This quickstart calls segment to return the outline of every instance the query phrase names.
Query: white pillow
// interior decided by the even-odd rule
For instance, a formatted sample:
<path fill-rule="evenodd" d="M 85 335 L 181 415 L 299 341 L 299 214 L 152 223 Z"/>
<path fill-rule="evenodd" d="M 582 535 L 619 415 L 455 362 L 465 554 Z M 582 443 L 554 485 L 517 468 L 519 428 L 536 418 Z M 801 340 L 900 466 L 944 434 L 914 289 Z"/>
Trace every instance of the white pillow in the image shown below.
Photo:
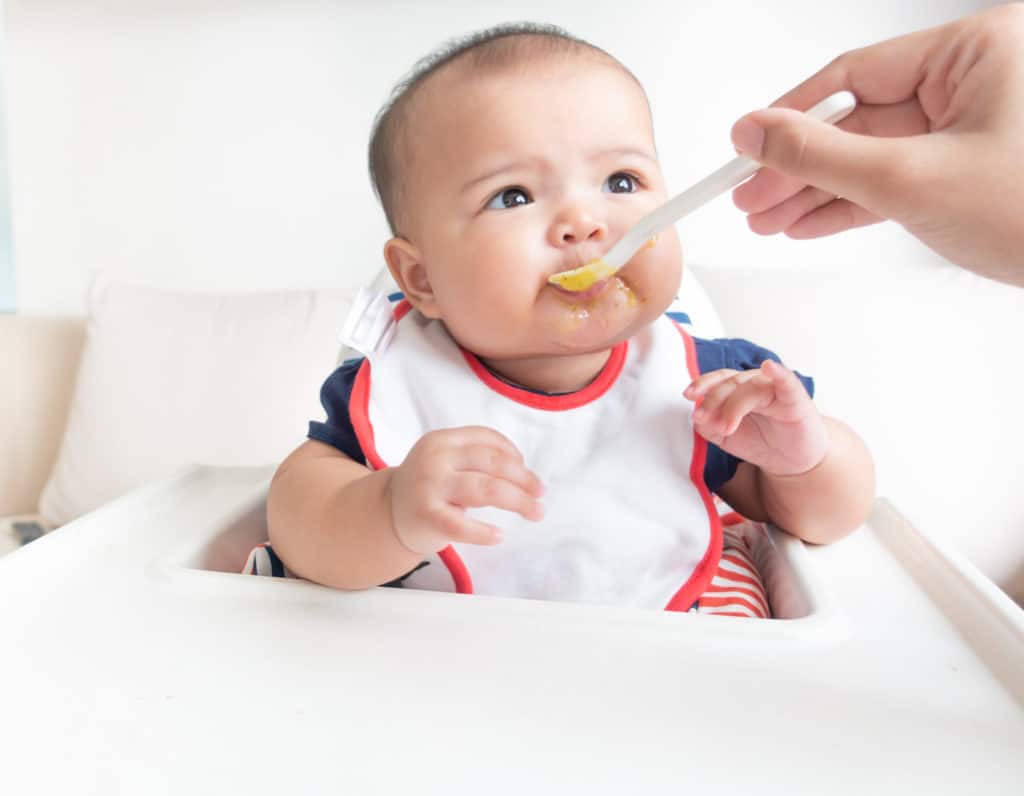
<path fill-rule="evenodd" d="M 233 293 L 186 293 L 101 281 L 94 285 L 89 298 L 86 338 L 66 429 L 53 471 L 40 499 L 40 512 L 47 523 L 60 525 L 140 485 L 194 463 L 218 465 L 262 465 L 278 462 L 304 439 L 309 420 L 323 417 L 318 390 L 337 362 L 337 334 L 350 302 L 351 291 L 333 290 Z"/>

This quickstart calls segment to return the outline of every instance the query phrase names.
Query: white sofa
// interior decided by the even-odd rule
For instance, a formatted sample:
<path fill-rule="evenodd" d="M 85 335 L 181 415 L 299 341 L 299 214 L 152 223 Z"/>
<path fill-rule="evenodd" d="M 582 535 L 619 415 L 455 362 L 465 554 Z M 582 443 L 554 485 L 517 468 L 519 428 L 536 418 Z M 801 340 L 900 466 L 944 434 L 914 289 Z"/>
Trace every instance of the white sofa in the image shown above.
<path fill-rule="evenodd" d="M 0 459 L 0 516 L 39 515 L 41 494 L 49 526 L 118 493 L 194 461 L 223 464 L 265 464 L 277 460 L 304 436 L 305 420 L 319 417 L 316 388 L 337 359 L 335 331 L 349 294 L 337 290 L 231 295 L 174 294 L 115 285 L 94 302 L 87 340 L 85 319 L 23 315 L 0 317 L 0 360 L 5 363 L 5 389 L 0 392 L 4 458 Z M 952 544 L 1019 602 L 1024 598 L 1024 493 L 1018 451 L 1024 448 L 1024 426 L 1018 415 L 1024 389 L 1017 342 L 1024 339 L 1024 292 L 992 283 L 954 268 L 898 269 L 890 277 L 833 271 L 693 267 L 691 279 L 699 277 L 729 336 L 745 336 L 779 352 L 790 365 L 815 377 L 821 409 L 847 421 L 865 437 L 877 460 L 880 494 L 887 496 L 922 530 Z M 8 522 L 0 531 L 2 550 L 18 544 Z M 244 409 L 237 407 L 239 391 L 253 396 Z M 63 438 L 71 410 L 74 440 Z M 75 385 L 84 343 L 86 361 Z"/>
<path fill-rule="evenodd" d="M 85 326 L 83 318 L 51 316 L 0 315 L 0 362 L 4 363 L 4 389 L 0 390 L 0 448 L 5 453 L 0 460 L 0 516 L 37 514 L 40 494 L 54 464 L 65 425 L 84 337 Z M 0 551 L 10 549 L 14 542 L 7 531 L 7 536 L 0 534 Z"/>

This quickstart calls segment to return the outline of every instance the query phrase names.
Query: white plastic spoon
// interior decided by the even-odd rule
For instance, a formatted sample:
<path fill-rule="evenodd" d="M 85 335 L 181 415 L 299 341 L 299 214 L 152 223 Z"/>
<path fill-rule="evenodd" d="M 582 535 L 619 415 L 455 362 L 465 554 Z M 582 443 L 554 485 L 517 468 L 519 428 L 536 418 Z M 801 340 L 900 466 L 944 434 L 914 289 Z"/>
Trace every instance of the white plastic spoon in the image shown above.
<path fill-rule="evenodd" d="M 625 265 L 635 253 L 659 231 L 687 215 L 721 194 L 735 187 L 760 169 L 760 164 L 747 156 L 739 156 L 642 218 L 602 257 L 591 261 L 578 268 L 557 273 L 549 277 L 548 281 L 572 292 L 584 291 L 597 282 L 609 278 Z M 842 91 L 828 97 L 808 110 L 805 114 L 822 121 L 833 124 L 846 117 L 856 107 L 856 98 L 850 91 Z"/>

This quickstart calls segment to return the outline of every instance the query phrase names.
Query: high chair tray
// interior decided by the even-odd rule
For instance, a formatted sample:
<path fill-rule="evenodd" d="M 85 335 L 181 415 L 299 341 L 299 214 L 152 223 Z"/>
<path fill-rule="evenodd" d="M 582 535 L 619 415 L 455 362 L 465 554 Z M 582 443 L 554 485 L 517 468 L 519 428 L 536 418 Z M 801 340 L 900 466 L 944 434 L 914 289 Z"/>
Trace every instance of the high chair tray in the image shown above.
<path fill-rule="evenodd" d="M 235 574 L 250 546 L 264 537 L 263 503 L 272 468 L 194 468 L 172 479 L 143 488 L 0 560 L 0 790 L 12 793 L 520 794 L 537 793 L 679 794 L 701 786 L 719 793 L 838 793 L 1021 794 L 1024 773 L 1024 612 L 957 556 L 919 534 L 886 500 L 879 500 L 866 526 L 834 545 L 812 548 L 771 529 L 774 556 L 768 587 L 786 619 L 754 620 L 383 588 L 346 593 L 303 582 Z"/>

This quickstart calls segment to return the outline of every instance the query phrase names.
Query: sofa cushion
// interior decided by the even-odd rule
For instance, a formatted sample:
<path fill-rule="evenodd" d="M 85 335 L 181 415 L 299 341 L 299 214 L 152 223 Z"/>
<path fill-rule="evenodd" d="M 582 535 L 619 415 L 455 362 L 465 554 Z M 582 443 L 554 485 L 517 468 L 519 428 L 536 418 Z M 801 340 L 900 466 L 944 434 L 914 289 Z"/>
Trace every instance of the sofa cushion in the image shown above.
<path fill-rule="evenodd" d="M 347 290 L 304 290 L 224 294 L 175 292 L 99 280 L 90 291 L 86 337 L 66 428 L 56 462 L 40 500 L 40 513 L 48 524 L 60 525 L 136 487 L 193 463 L 220 465 L 258 465 L 279 461 L 304 438 L 308 420 L 321 416 L 319 386 L 335 365 L 338 352 L 337 332 L 351 298 Z"/>
<path fill-rule="evenodd" d="M 65 425 L 84 338 L 84 318 L 18 314 L 0 315 L 0 362 L 4 366 L 3 388 L 0 392 L 0 479 L 0 516 L 32 513 L 37 510 L 40 492 L 54 465 Z"/>

